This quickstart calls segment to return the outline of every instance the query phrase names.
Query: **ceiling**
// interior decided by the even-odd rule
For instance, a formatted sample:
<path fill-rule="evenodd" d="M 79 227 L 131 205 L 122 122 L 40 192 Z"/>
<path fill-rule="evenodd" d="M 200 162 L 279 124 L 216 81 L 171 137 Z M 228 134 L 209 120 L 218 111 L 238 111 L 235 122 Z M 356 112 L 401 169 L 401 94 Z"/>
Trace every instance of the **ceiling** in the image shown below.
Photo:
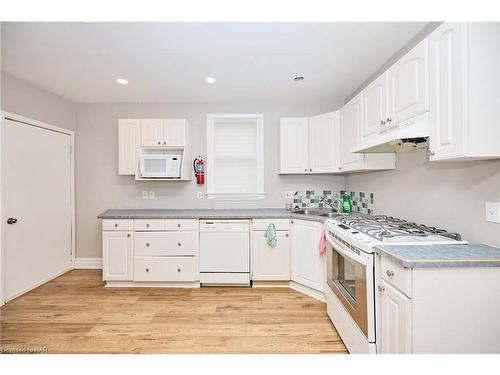
<path fill-rule="evenodd" d="M 23 22 L 19 23 L 2 23 L 2 70 L 75 102 L 221 102 L 269 100 L 278 99 L 283 101 L 324 100 L 340 103 L 427 24 L 422 22 L 392 23 L 119 23 L 54 23 Z M 125 78 L 130 82 L 125 87 L 116 83 L 115 78 Z M 204 82 L 207 76 L 214 76 L 218 82 L 210 85 Z M 296 83 L 291 79 L 299 74 L 306 79 Z"/>

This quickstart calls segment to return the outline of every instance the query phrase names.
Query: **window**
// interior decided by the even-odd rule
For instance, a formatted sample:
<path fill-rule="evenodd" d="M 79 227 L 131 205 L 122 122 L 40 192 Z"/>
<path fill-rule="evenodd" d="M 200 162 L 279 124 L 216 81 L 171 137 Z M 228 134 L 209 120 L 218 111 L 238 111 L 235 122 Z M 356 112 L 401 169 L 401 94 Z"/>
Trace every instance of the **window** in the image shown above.
<path fill-rule="evenodd" d="M 263 116 L 259 114 L 243 115 L 207 115 L 207 194 L 209 199 L 217 198 L 244 199 L 264 199 L 263 164 Z"/>

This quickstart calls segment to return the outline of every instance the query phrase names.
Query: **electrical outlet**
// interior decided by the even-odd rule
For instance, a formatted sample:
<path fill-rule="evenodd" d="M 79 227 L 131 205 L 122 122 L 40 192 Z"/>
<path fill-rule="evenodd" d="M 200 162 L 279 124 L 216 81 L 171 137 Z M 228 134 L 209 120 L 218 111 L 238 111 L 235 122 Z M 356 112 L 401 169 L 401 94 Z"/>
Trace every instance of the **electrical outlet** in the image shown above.
<path fill-rule="evenodd" d="M 148 192 L 149 191 L 142 191 L 142 199 L 149 199 Z"/>
<path fill-rule="evenodd" d="M 155 192 L 153 191 L 149 191 L 149 195 L 148 193 L 149 199 L 153 199 L 154 201 L 155 197 Z"/>
<path fill-rule="evenodd" d="M 294 194 L 294 192 L 292 191 L 285 191 L 285 198 L 290 199 L 292 199 Z"/>
<path fill-rule="evenodd" d="M 200 190 L 198 193 L 197 191 L 197 199 L 201 200 L 203 198 L 203 194 Z"/>
<path fill-rule="evenodd" d="M 500 202 L 486 202 L 485 207 L 486 212 L 485 219 L 489 222 L 500 223 Z"/>

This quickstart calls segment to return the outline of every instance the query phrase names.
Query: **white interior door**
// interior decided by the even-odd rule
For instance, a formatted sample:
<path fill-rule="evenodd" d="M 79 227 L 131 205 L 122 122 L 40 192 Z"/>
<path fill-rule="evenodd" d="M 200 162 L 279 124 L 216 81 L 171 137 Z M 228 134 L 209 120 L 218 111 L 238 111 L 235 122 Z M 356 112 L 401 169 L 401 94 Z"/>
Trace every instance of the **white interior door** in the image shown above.
<path fill-rule="evenodd" d="M 72 259 L 71 252 L 71 229 L 72 225 L 71 202 L 71 139 L 70 135 L 5 119 L 4 126 L 4 212 L 4 262 L 5 300 L 11 299 L 71 268 Z M 18 222 L 7 224 L 9 217 Z"/>

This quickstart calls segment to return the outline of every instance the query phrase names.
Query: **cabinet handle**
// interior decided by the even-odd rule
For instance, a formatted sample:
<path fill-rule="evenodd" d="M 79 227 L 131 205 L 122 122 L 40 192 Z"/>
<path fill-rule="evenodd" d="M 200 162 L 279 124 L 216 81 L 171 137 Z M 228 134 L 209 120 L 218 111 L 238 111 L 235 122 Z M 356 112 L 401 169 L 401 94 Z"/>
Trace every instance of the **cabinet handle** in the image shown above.
<path fill-rule="evenodd" d="M 17 219 L 15 218 L 8 218 L 7 220 L 7 224 L 13 224 L 17 223 Z"/>
<path fill-rule="evenodd" d="M 394 276 L 394 271 L 392 270 L 386 270 L 386 272 L 387 276 L 391 277 Z"/>
<path fill-rule="evenodd" d="M 180 241 L 178 244 L 179 248 L 181 245 Z"/>
<path fill-rule="evenodd" d="M 179 268 L 178 267 L 177 272 L 181 272 L 181 269 Z"/>
<path fill-rule="evenodd" d="M 384 292 L 385 291 L 385 287 L 381 285 L 378 285 L 378 291 L 380 292 Z"/>
<path fill-rule="evenodd" d="M 130 238 L 132 236 L 129 234 L 127 234 L 127 237 Z"/>
<path fill-rule="evenodd" d="M 145 271 L 148 272 L 150 271 L 149 268 L 146 268 Z"/>
<path fill-rule="evenodd" d="M 151 245 L 148 243 L 146 243 L 146 246 L 149 247 Z"/>

